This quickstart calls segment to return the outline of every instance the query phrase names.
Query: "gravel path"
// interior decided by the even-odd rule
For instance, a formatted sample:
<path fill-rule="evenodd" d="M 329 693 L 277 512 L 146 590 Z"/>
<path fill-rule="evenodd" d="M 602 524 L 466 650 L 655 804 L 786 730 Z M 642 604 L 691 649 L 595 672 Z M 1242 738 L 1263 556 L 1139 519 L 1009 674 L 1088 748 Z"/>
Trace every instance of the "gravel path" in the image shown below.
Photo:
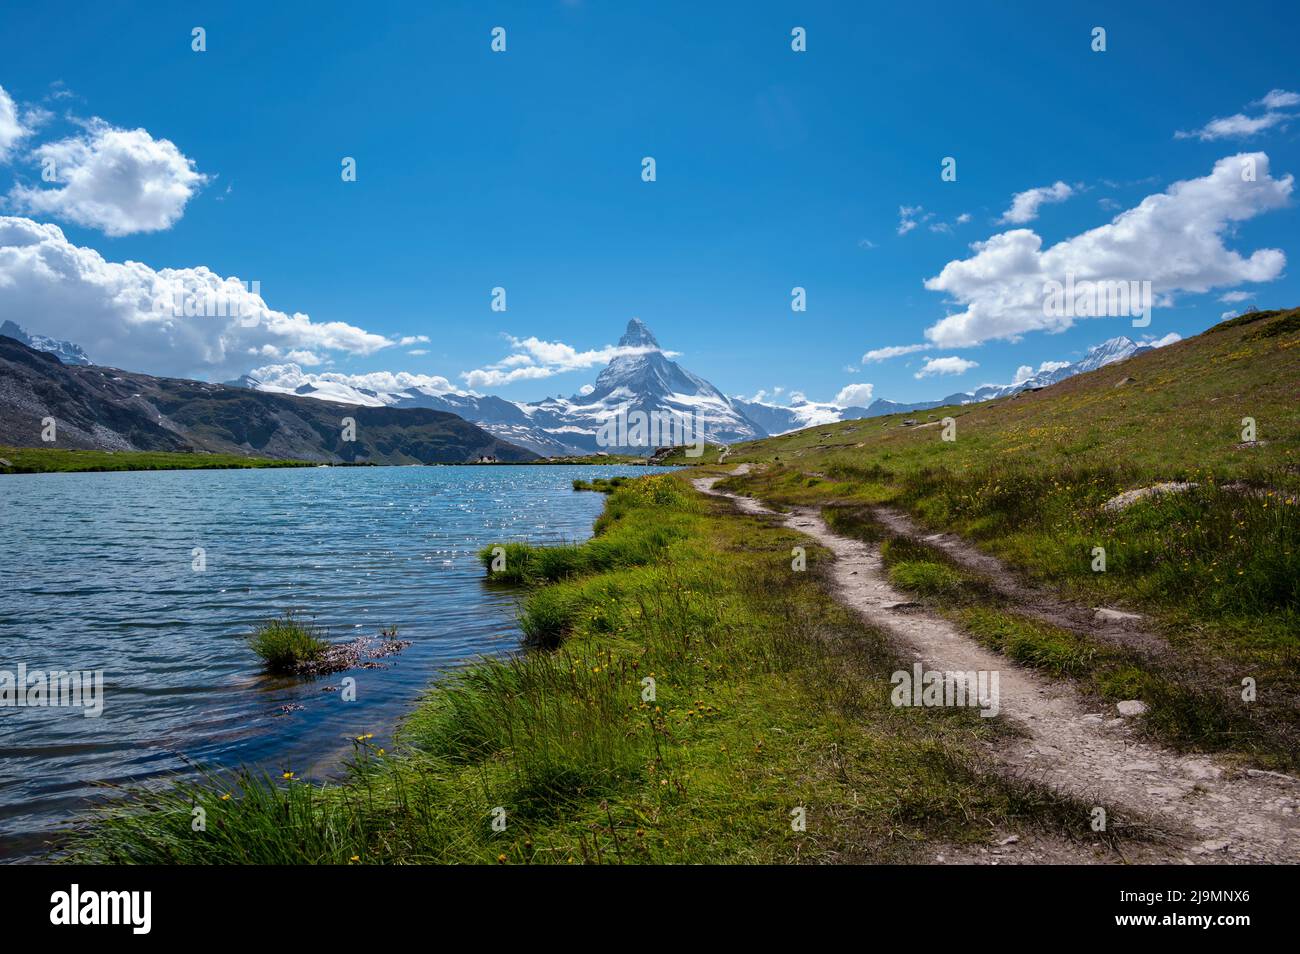
<path fill-rule="evenodd" d="M 772 516 L 812 538 L 834 554 L 833 576 L 840 600 L 889 633 L 903 654 L 913 656 L 929 671 L 997 671 L 1000 675 L 1000 717 L 1016 720 L 1027 733 L 998 750 L 1005 769 L 1038 780 L 1106 809 L 1109 814 L 1125 810 L 1143 815 L 1171 835 L 1142 860 L 1193 863 L 1295 863 L 1300 861 L 1300 780 L 1283 774 L 1236 768 L 1212 757 L 1177 753 L 1138 739 L 1128 720 L 1099 711 L 1066 682 L 1052 680 L 983 648 L 947 620 L 923 610 L 889 583 L 876 547 L 832 532 L 815 509 L 800 508 L 785 514 L 772 512 L 754 500 L 714 491 L 718 476 L 694 479 L 698 491 L 731 499 L 742 512 Z M 1028 844 L 1025 858 L 999 857 L 999 861 L 1080 860 L 1059 857 L 1037 858 Z M 995 561 L 980 569 L 1012 576 Z M 733 473 L 744 474 L 749 466 L 742 464 Z"/>

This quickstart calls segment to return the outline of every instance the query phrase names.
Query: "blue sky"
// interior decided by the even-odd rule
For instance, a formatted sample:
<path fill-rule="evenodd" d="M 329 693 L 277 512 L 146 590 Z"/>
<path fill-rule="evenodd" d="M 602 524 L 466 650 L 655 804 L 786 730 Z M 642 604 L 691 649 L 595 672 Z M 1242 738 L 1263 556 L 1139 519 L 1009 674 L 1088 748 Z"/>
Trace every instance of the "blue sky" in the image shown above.
<path fill-rule="evenodd" d="M 198 269 L 259 282 L 267 307 L 394 341 L 285 336 L 274 360 L 231 347 L 219 356 L 181 328 L 152 328 L 164 341 L 129 352 L 102 300 L 19 284 L 0 310 L 35 332 L 74 334 L 135 370 L 220 378 L 310 352 L 315 372 L 405 371 L 467 386 L 466 372 L 492 367 L 515 350 L 549 373 L 480 390 L 519 400 L 573 393 L 599 370 L 596 359 L 512 346 L 504 336 L 568 345 L 580 353 L 613 345 L 630 316 L 641 317 L 684 365 L 733 395 L 781 388 L 827 402 L 849 383 L 872 383 L 875 396 L 910 401 L 1012 379 L 1018 367 L 1068 359 L 1114 334 L 1191 335 L 1243 305 L 1297 306 L 1297 214 L 1284 177 L 1300 170 L 1300 105 L 1259 103 L 1271 90 L 1300 91 L 1293 45 L 1300 23 L 1295 4 L 1081 3 L 896 4 L 607 2 L 294 4 L 266 3 L 90 5 L 55 14 L 48 4 L 9 0 L 0 16 L 0 81 L 25 132 L 0 164 L 1 213 L 59 226 L 71 246 L 153 269 Z M 931 341 L 927 351 L 862 365 L 867 350 L 926 342 L 925 330 L 971 303 L 993 308 L 987 288 L 924 288 L 950 262 L 974 257 L 970 244 L 1013 229 L 1032 229 L 1046 248 L 1097 227 L 1178 181 L 1208 178 L 1218 161 L 1243 153 L 1266 153 L 1271 198 L 1217 232 L 1188 213 L 1189 250 L 1215 237 L 1244 260 L 1263 249 L 1284 254 L 1224 272 L 1223 262 L 1191 260 L 1188 271 L 1221 279 L 1211 292 L 1176 290 L 1140 332 L 1125 318 L 1080 319 L 1060 334 L 1028 329 L 1019 340 Z M 40 154 L 42 144 L 95 139 L 102 129 L 145 130 L 151 147 L 166 139 L 201 178 L 166 221 L 114 227 L 69 199 L 38 200 L 42 155 L 85 156 L 69 145 Z M 1071 193 L 1025 222 L 999 222 L 1016 194 L 1062 182 Z M 929 358 L 977 362 L 963 374 L 915 377 Z M 1236 113 L 1268 124 L 1230 123 L 1223 134 L 1174 136 Z M 807 288 L 808 311 L 791 312 L 791 287 Z M 356 157 L 357 181 L 340 181 L 341 157 Z M 507 312 L 489 309 L 492 287 L 507 288 Z M 490 51 L 492 27 L 506 28 L 507 52 Z M 807 52 L 791 51 L 792 27 L 807 28 Z M 641 181 L 641 157 L 655 157 L 657 182 Z M 1106 28 L 1106 52 L 1090 50 L 1092 27 Z M 207 52 L 191 51 L 192 27 L 206 29 Z M 900 207 L 915 208 L 915 227 L 900 235 Z M 940 161 L 956 158 L 957 181 L 941 181 Z M 1252 296 L 1241 303 L 1219 300 L 1232 289 Z"/>

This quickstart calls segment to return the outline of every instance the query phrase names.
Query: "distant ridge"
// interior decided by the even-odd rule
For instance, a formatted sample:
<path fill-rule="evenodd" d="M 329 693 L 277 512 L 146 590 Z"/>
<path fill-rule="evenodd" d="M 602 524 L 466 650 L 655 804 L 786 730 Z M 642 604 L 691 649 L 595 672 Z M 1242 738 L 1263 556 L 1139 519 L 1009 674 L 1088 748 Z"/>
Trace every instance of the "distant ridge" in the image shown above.
<path fill-rule="evenodd" d="M 645 322 L 632 318 L 618 342 L 619 349 L 639 349 L 614 358 L 598 375 L 593 385 L 568 398 L 549 398 L 530 403 L 512 402 L 499 397 L 460 394 L 417 387 L 384 393 L 333 382 L 314 384 L 259 382 L 246 378 L 237 383 L 267 391 L 380 406 L 432 408 L 458 414 L 495 435 L 545 455 L 591 454 L 605 449 L 648 453 L 651 448 L 602 447 L 596 439 L 600 425 L 621 410 L 700 415 L 709 442 L 731 443 L 778 435 L 809 426 L 992 399 L 1038 388 L 1151 349 L 1124 337 L 1116 337 L 1089 350 L 1081 360 L 1054 370 L 1043 371 L 1015 384 L 990 385 L 927 402 L 900 403 L 878 398 L 869 405 L 845 407 L 803 400 L 781 406 L 727 396 L 721 389 L 669 359 Z"/>
<path fill-rule="evenodd" d="M 381 464 L 456 463 L 487 457 L 502 461 L 528 461 L 538 455 L 498 438 L 452 414 L 420 408 L 362 407 L 181 379 L 161 378 L 90 365 L 65 365 L 49 351 L 34 349 L 13 337 L 0 336 L 0 444 L 22 447 L 51 446 L 66 449 L 140 450 L 230 454 L 323 462 L 367 462 Z M 56 421 L 56 441 L 48 446 L 42 441 L 43 419 Z M 344 440 L 344 417 L 355 420 L 355 440 Z"/>

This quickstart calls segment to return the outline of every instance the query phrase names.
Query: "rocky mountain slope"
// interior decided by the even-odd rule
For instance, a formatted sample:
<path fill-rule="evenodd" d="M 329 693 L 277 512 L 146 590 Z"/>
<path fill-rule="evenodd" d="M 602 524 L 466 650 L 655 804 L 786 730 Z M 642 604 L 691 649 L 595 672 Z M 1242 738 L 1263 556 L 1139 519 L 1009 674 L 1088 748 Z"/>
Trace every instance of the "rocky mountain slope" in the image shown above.
<path fill-rule="evenodd" d="M 451 413 L 431 409 L 360 406 L 180 379 L 160 378 L 92 365 L 66 365 L 48 351 L 34 349 L 12 337 L 0 337 L 0 444 L 24 447 L 50 446 L 69 449 L 140 450 L 223 453 L 326 462 L 368 462 L 390 464 L 461 462 L 487 456 L 508 462 L 535 459 L 535 453 L 502 440 Z M 56 420 L 56 441 L 49 445 L 41 440 L 44 419 Z M 344 418 L 355 419 L 355 440 L 344 440 Z"/>
<path fill-rule="evenodd" d="M 54 339 L 43 335 L 30 335 L 21 327 L 10 320 L 5 320 L 0 326 L 0 336 L 13 338 L 33 349 L 54 354 L 63 364 L 85 366 L 93 362 L 80 346 L 71 342 Z"/>

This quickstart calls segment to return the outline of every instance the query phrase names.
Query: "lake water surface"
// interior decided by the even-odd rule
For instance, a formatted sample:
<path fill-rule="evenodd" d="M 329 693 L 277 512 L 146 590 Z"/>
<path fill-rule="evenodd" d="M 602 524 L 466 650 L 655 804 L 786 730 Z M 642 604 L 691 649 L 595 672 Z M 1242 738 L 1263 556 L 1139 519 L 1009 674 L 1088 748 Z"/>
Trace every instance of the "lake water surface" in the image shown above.
<path fill-rule="evenodd" d="M 133 782 L 203 766 L 251 765 L 317 779 L 336 770 L 358 734 L 373 733 L 379 746 L 438 673 L 477 656 L 514 651 L 519 646 L 515 592 L 485 586 L 476 553 L 482 546 L 510 539 L 544 543 L 587 539 L 604 495 L 571 491 L 573 478 L 659 472 L 667 468 L 554 466 L 331 468 L 25 475 L 0 478 L 0 670 L 104 670 L 104 707 L 99 719 L 74 708 L 0 708 L 0 858 L 29 855 L 107 782 Z M 312 617 L 335 640 L 376 633 L 393 624 L 412 645 L 377 669 L 361 669 L 313 680 L 268 678 L 244 639 L 254 623 L 290 608 Z M 323 689 L 355 677 L 356 702 Z M 202 547 L 205 570 L 194 570 L 194 549 Z"/>

